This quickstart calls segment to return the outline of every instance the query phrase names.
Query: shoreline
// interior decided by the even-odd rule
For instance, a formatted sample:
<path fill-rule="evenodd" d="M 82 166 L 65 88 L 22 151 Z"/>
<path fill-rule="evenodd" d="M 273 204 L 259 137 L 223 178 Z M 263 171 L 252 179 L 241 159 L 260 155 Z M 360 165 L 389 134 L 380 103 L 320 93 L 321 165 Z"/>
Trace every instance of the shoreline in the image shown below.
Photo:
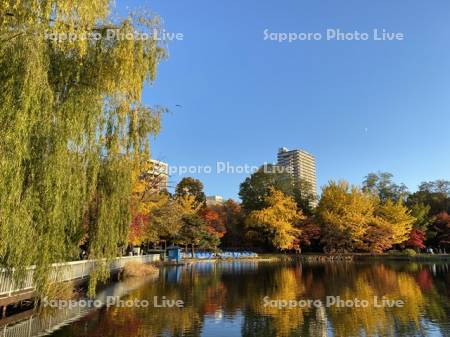
<path fill-rule="evenodd" d="M 355 253 L 345 254 L 326 254 L 320 253 L 316 254 L 312 253 L 296 255 L 298 254 L 274 254 L 269 253 L 265 254 L 260 254 L 258 257 L 248 258 L 225 259 L 221 258 L 197 259 L 184 259 L 179 262 L 159 261 L 158 266 L 167 266 L 186 265 L 198 263 L 209 263 L 232 262 L 286 262 L 290 261 L 313 262 L 347 262 L 370 261 L 392 261 L 415 262 L 450 262 L 450 254 L 441 254 L 431 255 L 427 254 L 412 256 L 403 255 L 377 254 L 376 255 L 370 254 Z"/>

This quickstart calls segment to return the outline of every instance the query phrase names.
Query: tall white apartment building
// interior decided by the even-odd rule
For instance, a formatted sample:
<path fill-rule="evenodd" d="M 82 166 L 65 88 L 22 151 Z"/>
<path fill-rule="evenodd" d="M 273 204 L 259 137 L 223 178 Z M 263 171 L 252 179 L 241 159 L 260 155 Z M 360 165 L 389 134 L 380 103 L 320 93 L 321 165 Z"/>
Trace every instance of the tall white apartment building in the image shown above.
<path fill-rule="evenodd" d="M 317 188 L 316 165 L 315 157 L 309 153 L 305 151 L 300 149 L 290 150 L 285 147 L 279 148 L 277 158 L 277 165 L 286 168 L 292 176 L 295 182 L 303 180 L 309 183 L 311 187 L 311 193 L 315 195 L 317 194 Z"/>
<path fill-rule="evenodd" d="M 223 197 L 218 195 L 213 195 L 215 196 L 207 196 L 206 198 L 206 202 L 207 206 L 212 206 L 221 205 L 224 203 L 224 199 Z"/>
<path fill-rule="evenodd" d="M 150 169 L 146 173 L 150 179 L 152 183 L 154 189 L 159 190 L 157 191 L 167 190 L 168 186 L 169 170 L 168 164 L 164 162 L 156 160 L 150 159 Z"/>

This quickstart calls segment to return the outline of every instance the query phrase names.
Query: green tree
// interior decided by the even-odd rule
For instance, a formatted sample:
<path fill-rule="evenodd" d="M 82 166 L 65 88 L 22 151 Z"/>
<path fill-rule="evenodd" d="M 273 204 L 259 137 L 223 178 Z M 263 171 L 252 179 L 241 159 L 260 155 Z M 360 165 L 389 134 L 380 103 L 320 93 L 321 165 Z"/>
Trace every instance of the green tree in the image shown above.
<path fill-rule="evenodd" d="M 392 181 L 393 175 L 387 172 L 379 172 L 377 173 L 369 173 L 365 178 L 363 184 L 363 191 L 371 193 L 378 196 L 383 203 L 390 199 L 394 201 L 402 200 L 406 198 L 408 194 L 408 190 L 405 184 L 397 184 Z"/>
<path fill-rule="evenodd" d="M 421 191 L 427 191 L 430 193 L 438 193 L 448 196 L 446 197 L 450 197 L 450 181 L 442 180 L 435 180 L 437 181 L 422 182 L 419 187 L 420 192 Z"/>
<path fill-rule="evenodd" d="M 209 232 L 208 231 L 206 223 L 203 220 L 198 214 L 192 214 L 183 216 L 182 221 L 182 226 L 179 238 L 179 242 L 187 246 L 190 245 L 192 250 L 193 255 L 195 252 L 195 248 L 206 249 L 211 249 L 215 250 L 220 243 L 220 239 L 215 235 Z"/>
<path fill-rule="evenodd" d="M 74 3 L 61 1 L 15 1 L 1 0 L 0 5 L 0 138 L 2 143 L 0 155 L 0 265 L 21 270 L 30 265 L 37 265 L 35 276 L 39 293 L 46 293 L 49 283 L 47 270 L 51 263 L 72 259 L 78 252 L 79 238 L 83 236 L 88 243 L 90 258 L 111 258 L 117 255 L 126 241 L 130 223 L 131 177 L 132 168 L 141 156 L 149 153 L 149 134 L 158 134 L 161 109 L 143 106 L 141 95 L 144 83 L 155 79 L 157 66 L 166 53 L 159 42 L 152 39 L 143 40 L 107 39 L 107 29 L 112 27 L 122 34 L 159 29 L 158 18 L 144 14 L 138 16 L 131 14 L 127 18 L 111 20 L 108 16 L 111 2 L 107 0 L 79 0 Z M 98 33 L 99 39 L 53 40 L 48 36 L 71 33 L 81 36 Z M 107 277 L 106 264 L 101 272 L 94 273 L 90 280 L 91 295 L 98 279 Z"/>
<path fill-rule="evenodd" d="M 450 192 L 448 188 L 450 182 L 443 180 L 438 180 L 433 182 L 424 182 L 419 186 L 419 190 L 413 194 L 409 196 L 408 201 L 408 205 L 413 206 L 411 205 L 422 204 L 430 207 L 429 214 L 431 216 L 435 216 L 442 212 L 450 212 Z"/>
<path fill-rule="evenodd" d="M 311 183 L 305 180 L 301 179 L 294 184 L 294 190 L 293 192 L 295 201 L 296 201 L 298 208 L 302 210 L 305 215 L 309 216 L 313 215 L 314 209 L 314 205 L 315 207 L 317 201 L 317 197 L 313 191 L 312 192 L 312 187 Z"/>
<path fill-rule="evenodd" d="M 411 211 L 411 215 L 416 219 L 413 226 L 414 228 L 419 229 L 424 232 L 425 232 L 429 229 L 428 228 L 432 221 L 432 217 L 431 219 L 430 214 L 431 207 L 422 203 L 417 203 L 419 204 L 413 204 L 413 205 L 409 207 Z"/>
<path fill-rule="evenodd" d="M 245 219 L 244 213 L 240 204 L 230 198 L 229 200 L 226 200 L 222 206 L 218 208 L 218 210 L 224 220 L 226 231 L 225 235 L 222 240 L 222 244 L 226 247 L 242 247 L 245 243 L 244 235 L 245 225 L 244 223 Z"/>
<path fill-rule="evenodd" d="M 266 202 L 266 198 L 269 194 L 270 189 L 274 188 L 289 196 L 293 196 L 294 192 L 293 181 L 290 174 L 279 169 L 273 165 L 264 165 L 244 181 L 240 186 L 239 195 L 242 201 L 242 208 L 248 213 L 254 210 L 260 210 L 267 206 Z"/>
<path fill-rule="evenodd" d="M 157 242 L 161 240 L 165 240 L 174 243 L 178 239 L 183 223 L 182 219 L 184 215 L 184 211 L 178 200 L 177 200 L 167 195 L 160 196 L 164 199 L 159 203 L 158 207 L 153 208 L 149 215 L 150 221 L 149 230 L 153 233 L 152 237 L 155 238 L 154 242 Z"/>
<path fill-rule="evenodd" d="M 182 231 L 186 231 L 186 224 L 185 217 L 197 217 L 203 208 L 201 204 L 198 204 L 194 196 L 193 195 L 173 196 L 163 192 L 156 197 L 153 197 L 154 202 L 149 213 L 150 224 L 149 229 L 150 234 L 147 235 L 154 238 L 153 242 L 157 242 L 161 240 L 169 241 L 175 244 L 183 241 L 183 236 Z"/>
<path fill-rule="evenodd" d="M 175 194 L 177 197 L 190 196 L 195 197 L 196 204 L 203 205 L 206 200 L 205 192 L 204 194 L 203 188 L 204 188 L 203 184 L 200 180 L 190 177 L 186 177 L 181 180 L 177 185 L 175 190 Z"/>

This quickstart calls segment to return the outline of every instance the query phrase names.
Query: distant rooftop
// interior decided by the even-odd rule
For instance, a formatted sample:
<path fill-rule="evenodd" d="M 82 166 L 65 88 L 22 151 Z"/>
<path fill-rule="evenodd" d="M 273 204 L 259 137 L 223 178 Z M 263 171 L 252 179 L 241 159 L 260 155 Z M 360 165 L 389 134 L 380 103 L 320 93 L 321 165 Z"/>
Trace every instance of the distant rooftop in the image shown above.
<path fill-rule="evenodd" d="M 309 155 L 313 156 L 312 154 L 307 151 L 303 149 L 296 149 L 290 150 L 286 147 L 281 147 L 278 149 L 278 153 L 282 153 L 298 151 L 303 152 Z"/>

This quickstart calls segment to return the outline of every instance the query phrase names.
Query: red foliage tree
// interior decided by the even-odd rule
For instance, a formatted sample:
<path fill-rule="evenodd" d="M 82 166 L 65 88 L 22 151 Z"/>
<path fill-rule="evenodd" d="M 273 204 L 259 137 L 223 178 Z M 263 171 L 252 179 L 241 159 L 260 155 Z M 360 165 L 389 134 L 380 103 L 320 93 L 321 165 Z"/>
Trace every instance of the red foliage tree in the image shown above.
<path fill-rule="evenodd" d="M 412 248 L 415 249 L 421 249 L 425 248 L 425 243 L 424 245 L 425 237 L 425 233 L 419 229 L 413 229 L 410 234 L 408 241 L 406 243 L 406 247 Z"/>
<path fill-rule="evenodd" d="M 144 241 L 147 229 L 149 224 L 148 217 L 148 216 L 142 214 L 142 213 L 132 214 L 132 221 L 129 229 L 128 238 L 129 243 L 133 244 L 134 245 L 139 245 Z"/>

